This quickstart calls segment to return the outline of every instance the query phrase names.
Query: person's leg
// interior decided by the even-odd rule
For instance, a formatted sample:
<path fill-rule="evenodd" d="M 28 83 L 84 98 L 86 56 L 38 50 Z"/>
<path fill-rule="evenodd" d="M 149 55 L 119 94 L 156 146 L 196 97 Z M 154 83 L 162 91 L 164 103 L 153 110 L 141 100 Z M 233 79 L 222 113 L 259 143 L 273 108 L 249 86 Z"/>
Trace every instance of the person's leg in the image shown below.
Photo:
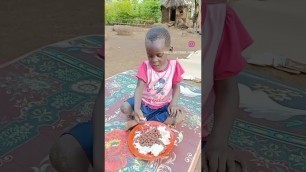
<path fill-rule="evenodd" d="M 125 126 L 125 130 L 129 130 L 131 129 L 138 124 L 136 120 L 135 119 L 135 118 L 139 118 L 138 117 L 134 115 L 134 97 L 132 97 L 130 98 L 121 105 L 120 109 L 122 113 L 127 115 L 132 119 L 128 121 L 127 122 Z"/>
<path fill-rule="evenodd" d="M 79 124 L 74 127 L 68 132 L 63 134 L 55 144 L 51 147 L 49 156 L 52 164 L 55 169 L 60 172 L 86 172 L 89 168 L 92 163 L 92 148 L 93 144 L 92 131 L 92 122 L 84 123 Z"/>
<path fill-rule="evenodd" d="M 60 138 L 52 147 L 50 151 L 50 160 L 54 168 L 59 172 L 85 172 L 88 170 L 89 166 L 89 161 L 85 153 L 82 148 L 73 136 L 72 136 L 68 134 L 61 136 Z"/>
<path fill-rule="evenodd" d="M 125 101 L 120 107 L 121 112 L 124 114 L 129 115 L 127 116 L 132 117 L 133 110 L 129 102 L 127 101 Z"/>

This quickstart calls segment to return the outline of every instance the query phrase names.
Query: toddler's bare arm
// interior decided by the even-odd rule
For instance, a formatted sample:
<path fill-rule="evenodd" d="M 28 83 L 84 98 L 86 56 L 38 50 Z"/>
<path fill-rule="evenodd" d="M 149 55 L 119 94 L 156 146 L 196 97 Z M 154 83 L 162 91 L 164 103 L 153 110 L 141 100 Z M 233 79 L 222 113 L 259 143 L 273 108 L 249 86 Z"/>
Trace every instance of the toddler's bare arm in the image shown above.
<path fill-rule="evenodd" d="M 177 102 L 179 98 L 180 92 L 180 84 L 178 83 L 172 86 L 173 91 L 172 89 L 172 100 L 170 104 L 173 105 L 177 105 Z"/>
<path fill-rule="evenodd" d="M 204 168 L 210 171 L 226 171 L 226 169 L 229 171 L 236 171 L 235 161 L 239 160 L 239 157 L 236 156 L 234 151 L 228 147 L 228 142 L 230 133 L 232 128 L 233 122 L 238 112 L 239 98 L 239 94 L 237 81 L 235 76 L 223 80 L 215 81 L 214 90 L 216 94 L 216 98 L 214 110 L 215 113 L 214 124 L 211 134 L 208 139 L 205 149 Z M 241 165 L 241 170 L 246 171 L 245 165 Z"/>
<path fill-rule="evenodd" d="M 238 112 L 239 100 L 239 94 L 237 81 L 235 76 L 227 79 L 216 81 L 215 82 L 214 90 L 216 95 L 216 98 L 214 110 L 215 115 L 214 120 L 214 126 L 211 135 L 210 139 L 212 139 L 212 141 L 216 140 L 219 144 L 221 143 L 226 145 L 228 144 L 228 140 L 232 126 L 234 120 Z"/>
<path fill-rule="evenodd" d="M 137 86 L 135 90 L 134 97 L 134 113 L 135 111 L 136 115 L 140 115 L 138 116 L 140 120 L 144 120 L 144 117 L 141 110 L 141 104 L 142 94 L 144 89 L 146 85 L 144 81 L 142 79 L 138 79 Z"/>

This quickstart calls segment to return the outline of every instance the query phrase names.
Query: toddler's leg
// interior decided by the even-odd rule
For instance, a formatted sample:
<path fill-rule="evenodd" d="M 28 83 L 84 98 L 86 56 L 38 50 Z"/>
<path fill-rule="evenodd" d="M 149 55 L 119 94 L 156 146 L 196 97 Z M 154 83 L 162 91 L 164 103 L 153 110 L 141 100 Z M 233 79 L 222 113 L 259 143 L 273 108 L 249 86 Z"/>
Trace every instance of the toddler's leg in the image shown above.
<path fill-rule="evenodd" d="M 124 102 L 121 106 L 120 109 L 122 113 L 127 115 L 131 118 L 134 119 L 133 114 L 133 110 L 131 106 L 128 102 Z"/>
<path fill-rule="evenodd" d="M 68 134 L 64 134 L 52 147 L 49 156 L 51 163 L 56 170 L 60 172 L 82 172 L 87 171 L 90 165 L 89 161 L 83 149 L 74 137 Z"/>
<path fill-rule="evenodd" d="M 138 120 L 138 116 L 134 115 L 134 112 L 130 104 L 131 103 L 125 102 L 121 105 L 120 109 L 121 111 L 121 112 L 129 116 L 132 120 L 128 121 L 125 126 L 125 130 L 129 130 L 131 129 L 138 124 L 136 120 L 134 119 L 137 118 Z"/>
<path fill-rule="evenodd" d="M 64 133 L 56 142 L 51 148 L 50 151 L 49 156 L 51 163 L 55 169 L 59 172 L 82 172 L 86 171 L 90 165 L 91 167 L 93 154 L 92 153 L 93 146 L 93 142 L 92 122 L 80 123 L 70 129 L 70 131 Z"/>

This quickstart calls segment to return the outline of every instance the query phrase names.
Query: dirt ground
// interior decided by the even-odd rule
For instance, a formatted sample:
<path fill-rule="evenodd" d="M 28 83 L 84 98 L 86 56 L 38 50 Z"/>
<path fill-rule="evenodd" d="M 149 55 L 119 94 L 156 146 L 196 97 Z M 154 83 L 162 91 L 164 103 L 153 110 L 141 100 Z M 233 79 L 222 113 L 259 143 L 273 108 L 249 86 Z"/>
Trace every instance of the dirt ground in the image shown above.
<path fill-rule="evenodd" d="M 260 54 L 265 52 L 269 52 L 291 58 L 291 59 L 302 63 L 306 63 L 305 49 L 306 41 L 306 22 L 304 22 L 306 17 L 306 12 L 304 9 L 306 5 L 306 0 L 297 0 L 293 1 L 287 0 L 239 0 L 231 4 L 254 39 L 254 43 L 245 53 L 246 56 L 254 54 Z"/>
<path fill-rule="evenodd" d="M 306 6 L 306 1 L 302 0 L 295 0 L 294 3 L 289 0 L 270 0 L 266 1 L 258 0 L 240 0 L 230 3 L 253 38 L 254 42 L 249 48 L 244 51 L 243 55 L 246 57 L 256 54 L 261 54 L 267 52 L 277 55 L 281 55 L 302 63 L 306 64 L 305 48 L 306 42 L 306 23 L 303 22 L 306 16 L 306 11 L 302 9 Z M 281 71 L 276 70 L 270 67 L 261 67 L 248 65 L 246 69 L 284 82 L 292 84 L 305 89 L 306 87 L 306 75 L 294 75 Z"/>
<path fill-rule="evenodd" d="M 106 38 L 105 43 L 105 77 L 107 78 L 113 75 L 127 70 L 136 69 L 142 60 L 146 60 L 147 58 L 145 47 L 144 43 L 145 35 L 149 28 L 137 27 L 132 27 L 133 32 L 132 35 L 127 36 L 123 35 L 119 35 L 114 31 L 112 30 L 113 26 L 106 26 L 105 29 Z M 189 33 L 185 30 L 181 30 L 172 28 L 169 29 L 171 36 L 171 45 L 175 54 L 171 57 L 174 59 L 177 57 L 186 57 L 190 54 L 188 52 L 200 50 L 201 46 L 201 36 L 198 34 L 193 34 Z M 195 47 L 189 47 L 188 44 L 189 41 L 195 41 Z"/>

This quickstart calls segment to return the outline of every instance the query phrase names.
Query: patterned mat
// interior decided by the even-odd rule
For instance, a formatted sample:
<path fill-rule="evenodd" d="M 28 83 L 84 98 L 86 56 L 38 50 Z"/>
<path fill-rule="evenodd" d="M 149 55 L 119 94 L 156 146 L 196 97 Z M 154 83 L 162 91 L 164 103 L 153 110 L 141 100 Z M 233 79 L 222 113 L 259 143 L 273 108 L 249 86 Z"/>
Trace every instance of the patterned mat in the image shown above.
<path fill-rule="evenodd" d="M 262 171 L 281 172 L 289 172 L 306 171 L 306 97 L 306 91 L 271 79 L 245 72 L 239 76 L 240 104 L 240 112 L 238 118 L 235 122 L 231 137 L 231 142 L 235 148 L 242 150 L 241 155 L 247 159 L 250 170 L 256 172 Z"/>
<path fill-rule="evenodd" d="M 1 67 L 0 72 L 0 95 L 1 99 L 0 108 L 0 171 L 52 171 L 48 157 L 49 148 L 62 132 L 79 122 L 86 121 L 91 118 L 91 110 L 93 107 L 96 96 L 101 85 L 101 81 L 103 74 L 103 63 L 98 57 L 97 53 L 102 43 L 102 36 L 96 35 L 92 35 L 73 39 L 50 45 L 30 53 L 16 60 L 16 61 Z"/>
<path fill-rule="evenodd" d="M 123 172 L 124 171 L 142 172 L 145 171 L 151 172 L 160 171 L 185 171 L 183 172 L 193 171 L 200 155 L 201 123 L 201 119 L 200 115 L 201 109 L 201 90 L 197 87 L 186 83 L 182 83 L 181 88 L 181 97 L 178 104 L 184 107 L 187 113 L 186 120 L 176 126 L 173 130 L 175 134 L 175 146 L 172 152 L 167 157 L 153 161 L 146 161 L 138 159 L 131 154 L 127 144 L 128 133 L 123 130 L 125 123 L 128 119 L 127 116 L 120 112 L 120 105 L 127 99 L 133 96 L 137 82 L 137 78 L 135 77 L 136 71 L 128 71 L 119 74 L 107 79 L 105 85 L 105 89 L 106 97 L 105 102 L 106 106 L 105 113 L 105 158 L 106 170 L 107 172 L 119 170 Z"/>

